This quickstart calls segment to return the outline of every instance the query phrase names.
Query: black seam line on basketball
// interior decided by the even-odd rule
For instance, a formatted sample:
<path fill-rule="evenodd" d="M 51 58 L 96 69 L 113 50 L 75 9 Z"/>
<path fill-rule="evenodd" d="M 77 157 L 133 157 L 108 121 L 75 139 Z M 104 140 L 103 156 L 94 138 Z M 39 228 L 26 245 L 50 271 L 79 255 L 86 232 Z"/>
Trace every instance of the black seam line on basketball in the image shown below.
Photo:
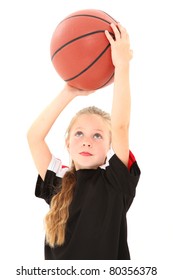
<path fill-rule="evenodd" d="M 103 30 L 96 30 L 98 31 L 94 31 L 89 33 L 84 34 L 69 41 L 56 50 L 52 56 L 51 60 L 52 59 L 53 61 L 54 56 L 63 48 L 67 46 L 67 45 L 72 43 L 77 40 L 79 40 L 85 37 L 98 33 L 102 33 L 105 31 Z"/>
<path fill-rule="evenodd" d="M 51 60 L 53 60 L 56 54 L 62 49 L 68 45 L 72 43 L 77 40 L 79 40 L 85 37 L 95 34 L 99 33 L 103 33 L 106 31 L 104 30 L 96 30 L 98 31 L 94 31 L 89 33 L 84 34 L 69 41 L 63 45 L 55 51 L 51 58 Z M 111 31 L 110 33 L 114 39 L 114 35 Z"/>
<path fill-rule="evenodd" d="M 107 85 L 105 84 L 108 84 L 111 79 L 113 78 L 114 74 L 114 72 L 109 79 L 108 78 L 107 82 L 102 85 L 96 89 L 99 89 L 105 86 Z"/>
<path fill-rule="evenodd" d="M 109 21 L 97 16 L 86 14 L 81 14 L 77 15 L 73 15 L 69 17 L 66 18 L 59 23 L 60 24 L 66 20 L 74 17 L 83 17 L 81 16 L 87 17 L 91 17 L 96 18 L 109 24 L 111 24 L 111 22 L 109 22 Z"/>
<path fill-rule="evenodd" d="M 107 13 L 103 11 L 102 11 L 104 14 L 108 16 L 114 21 L 118 24 L 118 21 L 116 20 L 111 16 Z"/>
<path fill-rule="evenodd" d="M 91 67 L 92 67 L 92 65 L 96 63 L 99 59 L 107 50 L 110 46 L 110 44 L 108 44 L 105 49 L 101 52 L 97 58 L 89 65 L 79 73 L 76 75 L 64 81 L 66 81 L 67 82 L 72 80 L 78 77 L 85 72 Z"/>

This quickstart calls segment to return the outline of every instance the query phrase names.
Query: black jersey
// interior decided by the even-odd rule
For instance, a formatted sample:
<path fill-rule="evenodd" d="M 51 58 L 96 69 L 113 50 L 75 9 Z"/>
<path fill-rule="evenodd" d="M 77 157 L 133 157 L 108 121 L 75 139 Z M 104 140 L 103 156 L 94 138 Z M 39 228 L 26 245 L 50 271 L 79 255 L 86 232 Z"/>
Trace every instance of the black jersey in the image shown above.
<path fill-rule="evenodd" d="M 45 241 L 45 259 L 50 260 L 78 260 L 126 260 L 130 259 L 130 255 L 127 240 L 127 225 L 126 214 L 132 202 L 135 195 L 135 191 L 140 175 L 140 170 L 132 153 L 130 151 L 129 162 L 129 169 L 124 165 L 114 153 L 105 165 L 96 169 L 83 169 L 76 171 L 76 177 L 77 181 L 72 202 L 69 209 L 69 217 L 66 229 L 66 237 L 64 245 L 51 248 Z M 39 175 L 38 177 L 35 192 L 35 196 L 45 199 L 48 204 L 50 204 L 51 199 L 54 194 L 60 191 L 62 178 L 68 168 L 62 166 L 61 161 L 53 157 L 47 171 L 44 182 Z"/>

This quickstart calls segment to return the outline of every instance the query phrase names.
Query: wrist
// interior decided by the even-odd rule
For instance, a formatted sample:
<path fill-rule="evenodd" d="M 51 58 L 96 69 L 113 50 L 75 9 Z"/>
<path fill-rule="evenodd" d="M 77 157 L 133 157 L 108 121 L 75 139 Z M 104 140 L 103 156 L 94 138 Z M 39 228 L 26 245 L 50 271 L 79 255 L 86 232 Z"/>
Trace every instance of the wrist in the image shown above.
<path fill-rule="evenodd" d="M 127 77 L 129 77 L 129 64 L 122 64 L 124 65 L 120 64 L 122 65 L 117 65 L 115 68 L 115 72 L 114 76 L 116 80 L 117 78 L 119 79 Z"/>
<path fill-rule="evenodd" d="M 115 67 L 115 71 L 129 71 L 130 65 L 130 63 L 128 62 L 125 62 L 121 63 L 117 63 Z"/>
<path fill-rule="evenodd" d="M 65 99 L 70 101 L 71 100 L 75 98 L 77 94 L 76 93 L 76 89 L 66 84 L 64 88 L 63 88 L 61 92 L 64 96 Z"/>

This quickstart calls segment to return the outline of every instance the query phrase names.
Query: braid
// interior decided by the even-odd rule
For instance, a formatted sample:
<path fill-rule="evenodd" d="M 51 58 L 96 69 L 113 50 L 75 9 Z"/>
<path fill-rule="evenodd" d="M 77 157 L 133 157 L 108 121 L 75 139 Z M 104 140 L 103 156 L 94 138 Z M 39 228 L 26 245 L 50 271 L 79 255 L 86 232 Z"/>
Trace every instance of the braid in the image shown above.
<path fill-rule="evenodd" d="M 53 197 L 51 203 L 50 207 L 50 211 L 48 213 L 45 218 L 46 232 L 46 240 L 49 245 L 53 247 L 55 245 L 63 245 L 63 244 L 65 240 L 65 233 L 66 225 L 69 215 L 69 206 L 71 203 L 73 196 L 76 181 L 75 174 L 75 170 L 74 165 L 70 170 L 66 172 L 62 180 L 62 188 L 60 192 Z"/>

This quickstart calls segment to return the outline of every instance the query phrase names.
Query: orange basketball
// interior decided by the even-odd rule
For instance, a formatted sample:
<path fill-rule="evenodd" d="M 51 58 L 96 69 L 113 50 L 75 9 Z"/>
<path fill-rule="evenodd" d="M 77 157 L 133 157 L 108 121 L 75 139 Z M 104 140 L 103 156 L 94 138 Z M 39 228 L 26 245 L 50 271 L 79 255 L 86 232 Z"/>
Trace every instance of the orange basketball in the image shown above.
<path fill-rule="evenodd" d="M 113 22 L 117 25 L 117 21 L 112 18 L 112 17 L 103 11 L 93 9 L 83 10 L 72 13 L 59 23 L 52 36 L 50 48 L 52 62 L 56 70 L 63 80 L 72 86 L 82 90 L 95 90 L 107 86 L 113 82 L 114 72 L 114 67 L 111 58 L 111 50 L 110 45 L 105 35 L 105 30 L 108 30 L 114 38 L 114 34 L 109 24 Z"/>

